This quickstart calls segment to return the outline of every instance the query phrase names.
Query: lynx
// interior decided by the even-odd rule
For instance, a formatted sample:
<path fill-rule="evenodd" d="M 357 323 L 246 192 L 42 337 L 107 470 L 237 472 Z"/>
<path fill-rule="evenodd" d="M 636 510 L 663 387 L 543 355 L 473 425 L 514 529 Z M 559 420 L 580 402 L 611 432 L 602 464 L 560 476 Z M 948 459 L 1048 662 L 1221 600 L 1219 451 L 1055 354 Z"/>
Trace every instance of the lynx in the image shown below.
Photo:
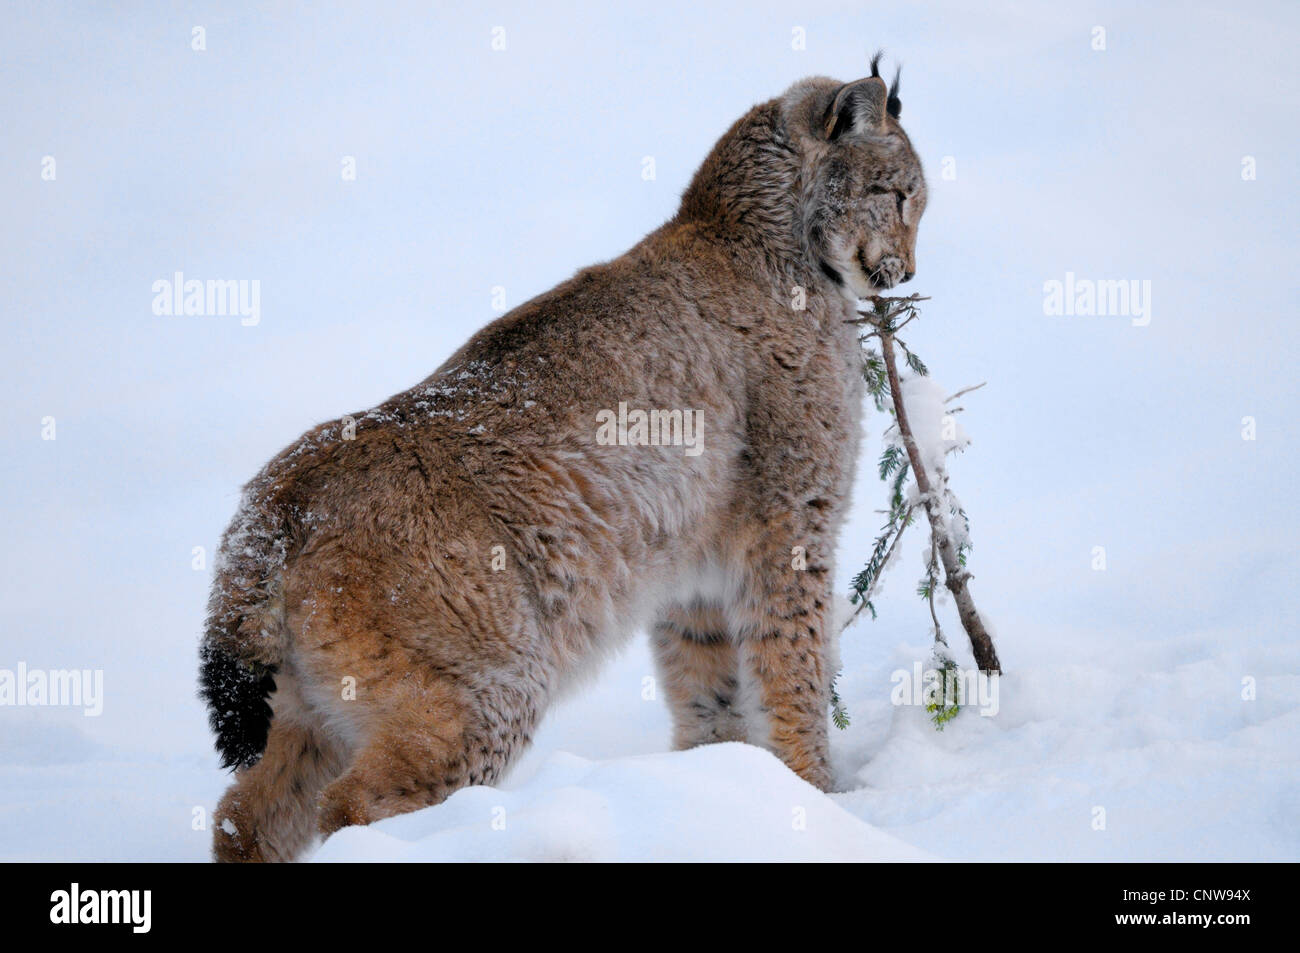
<path fill-rule="evenodd" d="M 463 786 L 496 782 L 530 741 L 548 707 L 641 629 L 649 630 L 678 749 L 722 740 L 762 744 L 818 789 L 831 786 L 827 735 L 834 553 L 857 462 L 863 387 L 853 302 L 912 278 L 917 225 L 927 202 L 922 167 L 899 123 L 898 90 L 881 79 L 876 56 L 869 77 L 848 83 L 811 77 L 748 112 L 720 139 L 690 182 L 676 216 L 619 258 L 587 269 L 484 327 L 427 379 L 371 410 L 315 427 L 271 461 L 248 485 L 222 542 L 201 650 L 201 687 L 224 766 L 238 770 L 215 815 L 214 857 L 223 861 L 293 860 L 330 833 L 438 803 Z M 631 439 L 635 411 L 658 413 L 659 439 Z M 673 431 L 690 420 L 690 446 Z"/>

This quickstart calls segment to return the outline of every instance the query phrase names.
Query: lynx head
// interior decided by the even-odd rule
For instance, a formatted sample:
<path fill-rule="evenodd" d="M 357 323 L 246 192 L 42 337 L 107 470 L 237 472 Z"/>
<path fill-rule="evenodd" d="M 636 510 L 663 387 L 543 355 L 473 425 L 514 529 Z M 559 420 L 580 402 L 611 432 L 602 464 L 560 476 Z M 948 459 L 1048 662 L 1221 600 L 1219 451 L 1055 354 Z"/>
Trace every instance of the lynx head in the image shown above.
<path fill-rule="evenodd" d="M 699 224 L 742 250 L 743 255 L 788 278 L 791 271 L 819 277 L 851 299 L 866 296 L 908 280 L 914 273 L 917 226 L 927 200 L 921 164 L 899 122 L 898 77 L 890 88 L 880 79 L 878 53 L 869 77 L 845 84 L 826 78 L 809 78 L 796 83 L 780 98 L 755 106 L 723 135 L 698 170 L 684 196 L 676 221 Z"/>
<path fill-rule="evenodd" d="M 915 249 L 918 222 L 926 206 L 927 192 L 921 164 L 898 120 L 901 111 L 898 74 L 888 88 L 879 74 L 879 53 L 871 60 L 872 76 L 844 84 L 821 78 L 802 81 L 790 89 L 781 100 L 791 136 L 800 157 L 798 227 L 805 257 L 851 298 L 865 297 L 909 280 L 916 270 Z"/>

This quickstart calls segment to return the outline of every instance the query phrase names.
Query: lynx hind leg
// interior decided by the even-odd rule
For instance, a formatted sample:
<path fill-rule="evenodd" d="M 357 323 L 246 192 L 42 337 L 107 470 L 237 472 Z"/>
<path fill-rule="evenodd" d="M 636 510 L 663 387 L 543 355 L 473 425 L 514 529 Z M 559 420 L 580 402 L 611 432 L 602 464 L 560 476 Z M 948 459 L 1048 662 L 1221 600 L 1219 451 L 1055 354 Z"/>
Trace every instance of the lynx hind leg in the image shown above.
<path fill-rule="evenodd" d="M 271 699 L 274 712 L 266 747 L 258 763 L 239 771 L 233 784 L 222 799 L 214 815 L 213 859 L 220 862 L 258 862 L 295 861 L 317 836 L 317 798 L 321 790 L 345 768 L 345 753 L 301 705 L 294 678 L 283 674 L 277 677 L 277 690 Z"/>
<path fill-rule="evenodd" d="M 475 784 L 488 784 L 498 779 L 531 739 L 539 716 L 536 694 L 496 687 L 472 689 L 444 676 L 411 674 L 382 693 L 384 697 L 368 716 L 374 725 L 346 771 L 323 791 L 318 826 L 325 837 L 346 826 L 363 825 L 442 802 L 459 788 Z"/>
<path fill-rule="evenodd" d="M 370 676 L 359 684 L 357 705 L 365 707 L 366 734 L 347 770 L 327 787 L 322 796 L 318 830 L 326 836 L 345 826 L 366 824 L 436 803 L 467 782 L 468 764 L 465 735 L 471 700 L 446 680 L 416 672 L 405 680 L 393 672 L 387 685 Z"/>
<path fill-rule="evenodd" d="M 652 628 L 651 641 L 674 726 L 673 747 L 683 749 L 709 743 L 748 740 L 743 700 L 739 652 L 726 627 L 721 608 L 696 606 L 671 610 Z"/>

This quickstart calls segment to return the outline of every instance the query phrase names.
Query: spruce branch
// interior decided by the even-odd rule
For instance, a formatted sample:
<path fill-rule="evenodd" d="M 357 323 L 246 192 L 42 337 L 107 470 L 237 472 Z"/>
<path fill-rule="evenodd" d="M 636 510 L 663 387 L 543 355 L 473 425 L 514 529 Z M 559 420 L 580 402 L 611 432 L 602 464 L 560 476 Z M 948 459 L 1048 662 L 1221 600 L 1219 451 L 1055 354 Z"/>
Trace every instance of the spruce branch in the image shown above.
<path fill-rule="evenodd" d="M 927 576 L 924 582 L 924 589 L 923 594 L 927 601 L 933 625 L 936 648 L 941 645 L 946 649 L 947 643 L 942 631 L 937 615 L 935 604 L 935 593 L 938 581 L 938 552 L 935 540 L 932 537 L 930 558 L 927 565 Z"/>
<path fill-rule="evenodd" d="M 940 472 L 938 486 L 934 483 L 925 468 L 909 422 L 902 395 L 894 345 L 898 344 L 907 356 L 908 365 L 917 373 L 925 373 L 924 366 L 894 335 L 920 314 L 916 304 L 929 298 L 915 295 L 894 298 L 878 296 L 869 297 L 870 309 L 859 311 L 859 317 L 847 322 L 871 328 L 863 337 L 864 341 L 874 337 L 880 341 L 879 358 L 884 367 L 885 378 L 899 436 L 902 441 L 931 529 L 932 544 L 944 569 L 945 585 L 953 595 L 961 622 L 969 638 L 977 665 L 984 673 L 1000 673 L 1000 663 L 991 639 L 970 595 L 968 582 L 971 577 L 965 566 L 968 543 L 965 532 L 960 542 L 954 540 L 943 505 L 952 499 L 946 488 L 946 478 Z M 952 502 L 948 508 L 965 521 L 965 513 Z M 936 627 L 936 639 L 940 635 L 936 616 L 931 605 Z M 976 388 L 969 388 L 954 395 L 952 399 Z M 878 571 L 869 580 L 873 586 Z M 928 598 L 934 598 L 932 584 Z"/>
<path fill-rule="evenodd" d="M 847 630 L 856 620 L 863 608 L 868 608 L 875 618 L 875 608 L 871 601 L 871 597 L 885 568 L 889 563 L 906 528 L 911 522 L 913 507 L 909 505 L 905 507 L 897 517 L 893 514 L 897 511 L 891 510 L 891 518 L 881 536 L 877 538 L 872 557 L 866 569 L 855 578 L 852 598 L 856 603 L 856 608 L 842 627 L 841 631 Z"/>

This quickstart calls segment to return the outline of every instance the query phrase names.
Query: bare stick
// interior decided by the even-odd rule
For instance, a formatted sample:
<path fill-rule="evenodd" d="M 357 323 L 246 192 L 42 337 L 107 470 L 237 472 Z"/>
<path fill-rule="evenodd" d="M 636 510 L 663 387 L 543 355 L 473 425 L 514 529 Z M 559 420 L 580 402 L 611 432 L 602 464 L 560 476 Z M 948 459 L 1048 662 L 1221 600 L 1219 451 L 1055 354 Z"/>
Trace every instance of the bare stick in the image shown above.
<path fill-rule="evenodd" d="M 958 391 L 945 399 L 945 403 L 948 403 L 966 394 L 986 386 L 987 382 L 981 382 L 980 384 L 969 386 Z"/>

